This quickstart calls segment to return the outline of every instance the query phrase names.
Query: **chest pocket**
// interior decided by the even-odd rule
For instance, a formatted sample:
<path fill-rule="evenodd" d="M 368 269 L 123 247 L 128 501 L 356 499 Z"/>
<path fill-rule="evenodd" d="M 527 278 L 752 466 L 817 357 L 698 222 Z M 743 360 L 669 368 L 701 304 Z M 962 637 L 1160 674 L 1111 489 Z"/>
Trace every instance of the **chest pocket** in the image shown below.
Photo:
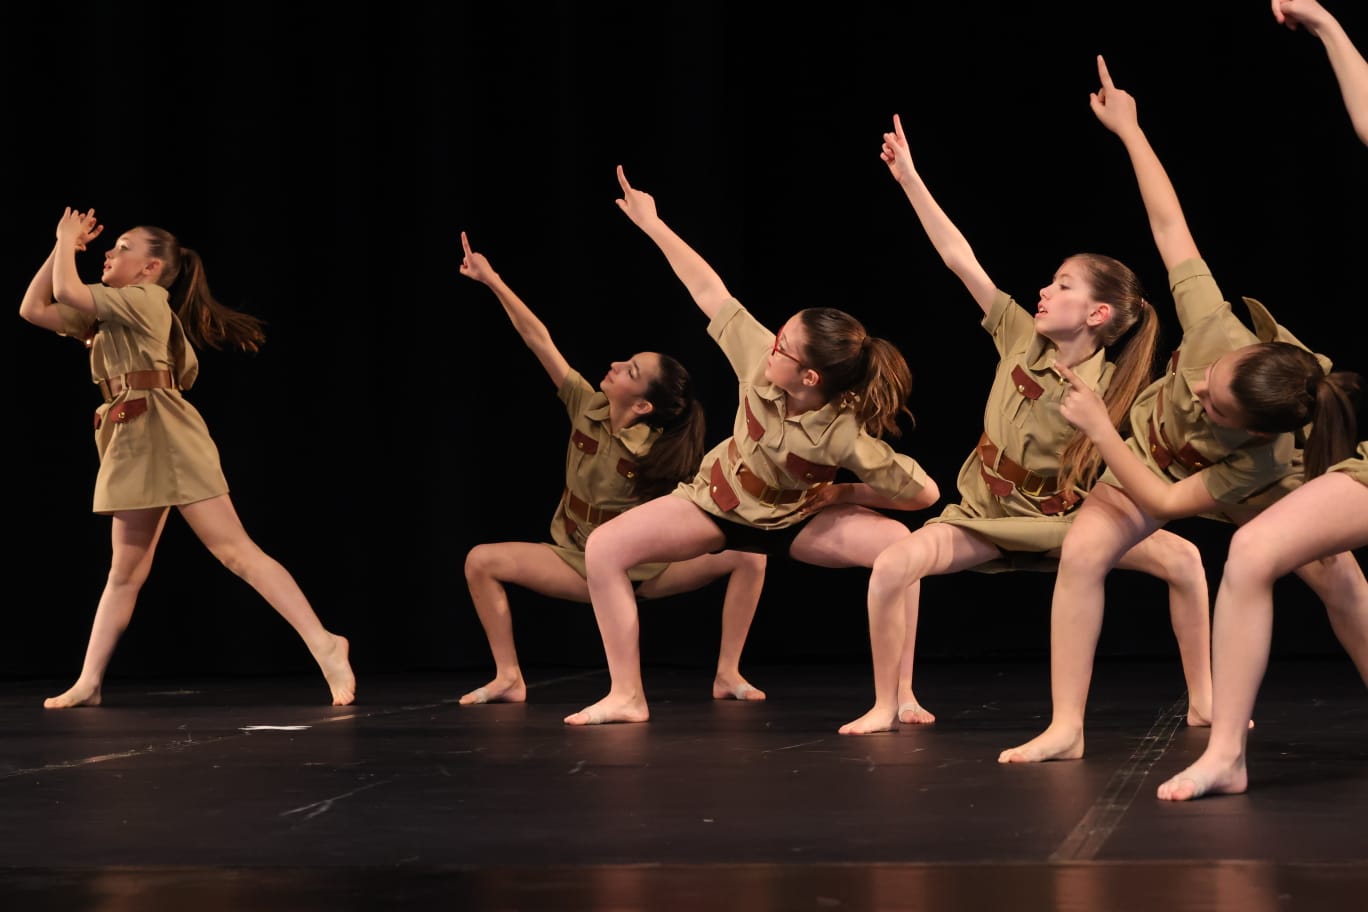
<path fill-rule="evenodd" d="M 811 462 L 800 457 L 790 452 L 785 458 L 785 467 L 789 473 L 809 486 L 813 486 L 834 481 L 839 467 Z"/>
<path fill-rule="evenodd" d="M 748 399 L 744 403 L 744 411 L 747 428 L 747 433 L 751 440 L 756 441 L 761 440 L 764 434 L 764 426 L 755 416 L 752 411 Z"/>
<path fill-rule="evenodd" d="M 1018 364 L 1013 367 L 1010 377 L 1010 388 L 1003 390 L 1002 412 L 1005 421 L 1015 427 L 1020 428 L 1026 425 L 1044 393 L 1044 389 L 1025 368 Z"/>

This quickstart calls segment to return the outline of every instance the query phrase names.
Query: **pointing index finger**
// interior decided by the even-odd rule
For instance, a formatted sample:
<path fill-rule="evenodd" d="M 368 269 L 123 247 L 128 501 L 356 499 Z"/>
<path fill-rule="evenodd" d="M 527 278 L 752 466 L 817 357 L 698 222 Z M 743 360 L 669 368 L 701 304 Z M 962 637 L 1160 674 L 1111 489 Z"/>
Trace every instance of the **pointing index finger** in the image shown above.
<path fill-rule="evenodd" d="M 625 176 L 625 172 L 623 167 L 620 163 L 616 169 L 618 181 L 624 192 L 625 193 L 630 192 L 632 188 Z"/>
<path fill-rule="evenodd" d="M 466 232 L 462 231 L 460 235 L 463 249 L 466 256 L 469 256 L 472 252 L 470 245 L 469 245 Z"/>
<path fill-rule="evenodd" d="M 1104 89 L 1109 89 L 1114 88 L 1114 84 L 1111 78 L 1103 57 L 1099 54 L 1097 58 L 1099 76 Z"/>

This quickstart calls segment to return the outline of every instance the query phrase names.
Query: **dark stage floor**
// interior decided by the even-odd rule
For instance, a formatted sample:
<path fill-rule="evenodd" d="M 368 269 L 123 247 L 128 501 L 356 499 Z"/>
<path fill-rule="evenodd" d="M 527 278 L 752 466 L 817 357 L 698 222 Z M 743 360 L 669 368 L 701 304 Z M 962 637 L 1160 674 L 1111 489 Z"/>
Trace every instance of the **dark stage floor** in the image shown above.
<path fill-rule="evenodd" d="M 318 706 L 325 693 L 317 680 L 110 681 L 102 708 L 44 712 L 40 699 L 66 682 L 8 681 L 0 693 L 0 908 L 8 910 L 460 910 L 927 909 L 1363 910 L 1368 902 L 1368 697 L 1346 658 L 1275 662 L 1265 684 L 1251 741 L 1252 790 L 1246 795 L 1169 805 L 1153 798 L 1156 784 L 1200 753 L 1206 734 L 1181 724 L 1185 707 L 1177 662 L 1102 661 L 1095 676 L 1085 760 L 1005 768 L 996 754 L 1040 730 L 1048 712 L 1047 669 L 1038 663 L 922 663 L 917 692 L 939 717 L 935 725 L 864 737 L 840 737 L 835 728 L 864 711 L 872 697 L 866 667 L 754 667 L 747 674 L 771 696 L 766 703 L 714 702 L 708 669 L 650 669 L 647 680 L 654 718 L 647 724 L 572 729 L 560 720 L 607 689 L 602 670 L 531 669 L 529 704 L 459 707 L 454 697 L 485 680 L 480 672 L 363 678 L 356 707 Z"/>

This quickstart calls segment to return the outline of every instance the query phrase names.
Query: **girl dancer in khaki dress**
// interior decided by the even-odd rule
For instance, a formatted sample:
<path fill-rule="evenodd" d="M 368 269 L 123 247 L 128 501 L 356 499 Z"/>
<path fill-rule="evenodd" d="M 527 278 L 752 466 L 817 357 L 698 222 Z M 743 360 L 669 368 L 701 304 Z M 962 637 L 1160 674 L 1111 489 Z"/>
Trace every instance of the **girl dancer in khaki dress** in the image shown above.
<path fill-rule="evenodd" d="M 1239 528 L 1232 538 L 1215 604 L 1213 650 L 1215 692 L 1211 735 L 1205 751 L 1197 761 L 1159 786 L 1159 799 L 1188 800 L 1208 795 L 1243 793 L 1248 788 L 1247 742 L 1255 699 L 1267 666 L 1273 631 L 1273 583 L 1298 568 L 1321 559 L 1341 560 L 1344 552 L 1368 546 L 1368 442 L 1359 442 L 1355 453 L 1328 468 Z M 1368 65 L 1337 21 L 1316 0 L 1272 0 L 1275 19 L 1293 29 L 1303 27 L 1323 42 L 1356 132 L 1368 144 Z M 1331 614 L 1332 629 L 1368 683 L 1368 641 L 1368 601 L 1349 602 L 1348 614 Z M 1343 450 L 1356 434 L 1340 442 Z"/>
<path fill-rule="evenodd" d="M 936 250 L 969 291 L 983 313 L 982 325 L 992 336 L 1000 358 L 985 411 L 982 437 L 963 465 L 957 482 L 962 499 L 878 556 L 871 574 L 868 601 L 876 703 L 866 714 L 839 729 L 846 735 L 891 730 L 897 721 L 923 724 L 935 720 L 913 695 L 912 675 L 921 578 L 973 569 L 983 572 L 1038 567 L 1051 569 L 1081 499 L 1096 480 L 1101 460 L 1088 438 L 1069 425 L 1058 410 L 1065 389 L 1056 365 L 1071 365 L 1086 383 L 1104 393 L 1113 423 L 1122 423 L 1137 393 L 1150 382 L 1159 324 L 1133 271 L 1113 258 L 1085 252 L 1069 257 L 1055 270 L 1032 315 L 994 284 L 962 234 L 935 201 L 914 165 L 899 117 L 894 116 L 894 132 L 884 134 L 882 158 L 906 194 Z M 1171 621 L 1177 637 L 1189 693 L 1189 724 L 1204 725 L 1210 715 L 1209 601 L 1199 549 L 1175 534 L 1160 530 L 1123 556 L 1118 566 L 1147 572 L 1168 582 Z"/>
<path fill-rule="evenodd" d="M 1083 717 L 1104 604 L 1104 579 L 1119 557 L 1171 519 L 1201 515 L 1244 523 L 1296 486 L 1305 467 L 1313 476 L 1351 432 L 1354 412 L 1345 394 L 1360 382 L 1356 375 L 1328 372 L 1327 361 L 1308 351 L 1256 301 L 1246 298 L 1254 329 L 1247 328 L 1224 299 L 1196 246 L 1168 175 L 1138 123 L 1134 98 L 1114 85 L 1103 60 L 1098 58 L 1101 87 L 1091 98 L 1092 109 L 1103 125 L 1119 136 L 1129 154 L 1156 243 L 1167 272 L 1184 335 L 1165 375 L 1140 394 L 1130 413 L 1131 437 L 1123 441 L 1095 395 L 1070 369 L 1061 369 L 1071 386 L 1061 407 L 1066 417 L 1096 442 L 1108 469 L 1083 504 L 1064 542 L 1052 605 L 1052 719 L 1046 730 L 1026 743 L 1000 753 L 1001 763 L 1081 758 L 1084 752 Z M 1341 553 L 1326 561 L 1303 564 L 1294 571 L 1321 597 L 1337 624 L 1363 626 L 1358 606 L 1368 600 L 1368 584 L 1352 554 Z M 1368 670 L 1368 630 L 1356 629 L 1348 639 L 1361 645 L 1354 658 L 1361 671 Z M 1298 453 L 1297 434 L 1307 433 L 1304 455 Z"/>
<path fill-rule="evenodd" d="M 708 330 L 730 362 L 738 378 L 740 399 L 732 436 L 708 452 L 694 480 L 597 528 L 586 545 L 589 590 L 604 643 L 611 679 L 610 691 L 603 699 L 564 720 L 570 725 L 645 721 L 650 717 L 640 669 L 637 604 L 627 570 L 646 561 L 679 561 L 731 548 L 786 555 L 803 562 L 826 567 L 871 566 L 878 552 L 910 532 L 904 524 L 869 507 L 916 511 L 932 505 L 939 490 L 913 458 L 895 451 L 881 436 L 898 432 L 897 420 L 910 393 L 911 374 L 901 353 L 887 341 L 870 335 L 852 316 L 832 307 L 807 308 L 790 317 L 776 334 L 763 327 L 730 293 L 710 265 L 658 217 L 653 197 L 631 186 L 619 166 L 620 209 L 655 243 L 709 321 Z M 857 484 L 832 484 L 841 468 L 861 480 Z"/>
<path fill-rule="evenodd" d="M 562 355 L 544 324 L 493 269 L 484 255 L 472 250 L 463 231 L 461 274 L 485 285 L 496 295 L 521 338 L 545 369 L 569 415 L 572 426 L 565 462 L 565 488 L 550 525 L 552 543 L 500 542 L 477 545 L 466 557 L 465 571 L 471 597 L 483 625 L 496 665 L 495 678 L 461 697 L 461 704 L 525 701 L 527 689 L 517 657 L 506 585 L 513 584 L 550 597 L 588 603 L 590 594 L 585 579 L 584 544 L 589 534 L 601 523 L 671 489 L 696 471 L 704 449 L 705 418 L 687 371 L 676 359 L 662 353 L 642 352 L 613 363 L 596 390 Z M 640 597 L 655 598 L 696 590 L 722 576 L 729 576 L 722 611 L 722 640 L 712 692 L 715 699 L 764 700 L 765 694 L 740 675 L 739 662 L 764 582 L 765 556 L 728 550 L 672 564 L 657 562 L 634 567 L 628 573 Z"/>
<path fill-rule="evenodd" d="M 55 246 L 29 284 L 19 314 L 32 324 L 84 341 L 90 352 L 91 374 L 105 401 L 95 412 L 95 441 L 100 458 L 93 512 L 112 516 L 112 560 L 107 582 L 97 608 L 80 677 L 69 690 L 44 702 L 50 708 L 99 705 L 105 671 L 118 639 L 130 621 L 139 591 L 148 574 L 170 507 L 176 507 L 197 536 L 222 563 L 251 585 L 301 636 L 323 672 L 335 705 L 351 704 L 355 688 L 346 639 L 325 629 L 289 572 L 259 548 L 244 530 L 231 502 L 216 447 L 200 414 L 183 395 L 197 379 L 198 363 L 192 343 L 255 350 L 265 338 L 255 317 L 222 306 L 210 294 L 199 255 L 162 229 L 144 226 L 123 233 L 105 255 L 101 283 L 83 284 L 74 257 L 103 232 L 92 211 L 66 210 L 57 226 Z"/>

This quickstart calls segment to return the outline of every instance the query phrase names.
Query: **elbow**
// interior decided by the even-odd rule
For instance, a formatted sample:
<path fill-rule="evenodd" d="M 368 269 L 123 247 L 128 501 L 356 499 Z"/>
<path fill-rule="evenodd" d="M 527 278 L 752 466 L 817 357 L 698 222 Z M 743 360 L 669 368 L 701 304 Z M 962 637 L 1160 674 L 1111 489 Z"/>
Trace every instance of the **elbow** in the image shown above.
<path fill-rule="evenodd" d="M 897 509 L 908 511 L 915 511 L 929 508 L 940 500 L 940 491 L 934 480 L 928 479 L 922 487 L 914 496 L 896 502 Z"/>

